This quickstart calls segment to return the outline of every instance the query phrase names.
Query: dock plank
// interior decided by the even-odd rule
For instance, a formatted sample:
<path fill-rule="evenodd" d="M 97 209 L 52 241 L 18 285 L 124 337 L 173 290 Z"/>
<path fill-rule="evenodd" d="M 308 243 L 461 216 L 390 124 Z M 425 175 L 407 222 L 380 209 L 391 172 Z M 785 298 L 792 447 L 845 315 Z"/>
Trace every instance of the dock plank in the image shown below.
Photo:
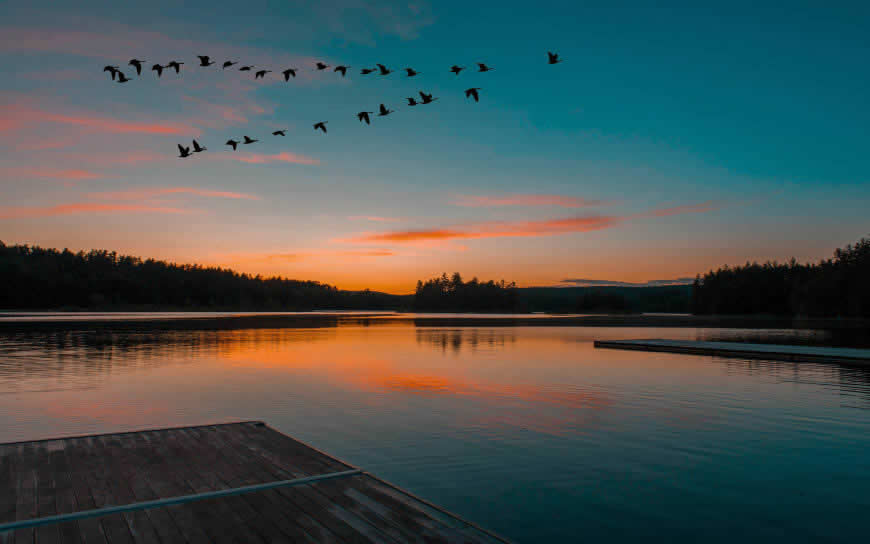
<path fill-rule="evenodd" d="M 71 514 L 73 519 L 55 520 L 30 528 L 0 531 L 0 544 L 15 543 L 114 544 L 292 543 L 296 542 L 337 544 L 376 543 L 489 543 L 505 541 L 464 520 L 259 422 L 235 423 L 115 433 L 6 444 L 0 444 L 0 525 L 58 514 Z M 284 481 L 352 471 L 337 478 L 288 484 Z M 248 491 L 247 486 L 278 482 L 281 486 Z"/>
<path fill-rule="evenodd" d="M 860 366 L 870 366 L 870 349 L 862 349 L 793 345 L 764 344 L 733 342 L 699 341 L 658 339 L 641 339 L 639 340 L 595 340 L 594 347 L 599 348 L 677 353 L 699 355 L 806 362 L 846 364 Z"/>

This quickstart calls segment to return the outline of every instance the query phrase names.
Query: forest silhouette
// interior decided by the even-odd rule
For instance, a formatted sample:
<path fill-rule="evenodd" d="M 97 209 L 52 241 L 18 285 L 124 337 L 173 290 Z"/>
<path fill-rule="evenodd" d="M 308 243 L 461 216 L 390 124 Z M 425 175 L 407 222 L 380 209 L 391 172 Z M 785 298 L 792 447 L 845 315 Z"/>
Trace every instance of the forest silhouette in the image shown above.
<path fill-rule="evenodd" d="M 144 259 L 105 250 L 81 252 L 0 243 L 0 309 L 199 310 L 295 311 L 319 309 L 410 310 L 429 312 L 472 312 L 639 313 L 643 312 L 692 313 L 702 315 L 758 315 L 826 317 L 870 317 L 870 240 L 863 238 L 857 243 L 835 251 L 833 257 L 813 264 L 767 262 L 731 267 L 725 266 L 697 277 L 694 284 L 647 287 L 604 286 L 598 287 L 518 287 L 512 282 L 472 279 L 466 282 L 458 272 L 418 281 L 414 295 L 395 295 L 367 290 L 350 292 L 325 283 L 239 273 L 229 269 Z"/>

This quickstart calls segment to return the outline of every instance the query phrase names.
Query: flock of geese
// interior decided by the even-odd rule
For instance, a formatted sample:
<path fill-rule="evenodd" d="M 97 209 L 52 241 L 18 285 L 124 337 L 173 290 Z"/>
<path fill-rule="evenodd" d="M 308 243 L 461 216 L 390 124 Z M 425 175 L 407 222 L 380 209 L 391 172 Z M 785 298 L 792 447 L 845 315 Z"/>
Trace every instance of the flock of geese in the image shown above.
<path fill-rule="evenodd" d="M 370 124 L 372 114 L 382 118 L 394 112 L 381 103 L 377 113 L 370 111 L 361 111 L 355 115 L 361 123 Z M 419 99 L 415 97 L 407 97 L 407 106 L 428 105 L 439 99 L 432 94 L 419 90 Z M 180 158 L 186 158 L 208 149 L 193 139 L 191 147 L 177 144 Z M 165 69 L 171 69 L 180 74 L 184 62 L 173 60 L 163 65 L 155 63 L 151 67 L 159 79 Z M 103 72 L 109 72 L 112 80 L 122 84 L 132 80 L 116 65 L 108 65 L 103 68 Z M 384 77 L 395 71 L 380 63 L 374 68 L 365 67 L 360 70 L 361 75 L 377 74 Z M 254 70 L 255 65 L 241 65 L 237 71 L 254 72 L 254 79 L 262 79 L 274 71 L 265 69 Z M 232 147 L 233 151 L 237 150 L 239 144 L 247 145 L 260 141 L 245 135 L 241 142 L 233 139 L 228 140 L 225 145 Z M 133 58 L 127 64 L 135 69 L 137 76 L 141 76 L 145 61 Z M 478 103 L 480 87 L 471 87 L 464 91 L 466 99 L 472 99 Z M 298 68 L 287 68 L 281 72 L 285 82 L 297 76 Z M 198 55 L 200 67 L 209 67 L 217 63 L 206 55 Z M 350 67 L 346 65 L 335 65 L 332 70 L 345 78 Z M 562 61 L 557 53 L 548 52 L 548 64 L 556 64 Z M 449 68 L 449 72 L 457 76 L 468 67 L 454 65 Z M 327 133 L 326 120 L 313 124 L 313 129 Z M 476 63 L 478 67 L 477 72 L 484 73 L 495 69 L 484 63 Z M 322 62 L 316 62 L 313 71 L 324 71 L 332 66 Z M 410 67 L 402 69 L 408 78 L 422 74 Z M 239 64 L 239 61 L 227 60 L 222 63 L 222 71 Z M 286 136 L 286 130 L 277 130 L 272 132 L 272 136 Z"/>

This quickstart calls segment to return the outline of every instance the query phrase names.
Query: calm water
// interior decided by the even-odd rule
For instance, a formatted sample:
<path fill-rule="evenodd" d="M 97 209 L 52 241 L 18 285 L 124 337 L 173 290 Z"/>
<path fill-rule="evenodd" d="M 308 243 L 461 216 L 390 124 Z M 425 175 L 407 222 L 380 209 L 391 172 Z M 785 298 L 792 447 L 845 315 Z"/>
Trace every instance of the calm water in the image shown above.
<path fill-rule="evenodd" d="M 257 418 L 520 542 L 676 540 L 796 542 L 801 541 L 864 541 L 870 495 L 870 371 L 833 365 L 799 364 L 593 349 L 593 338 L 767 339 L 813 343 L 819 332 L 551 327 L 417 327 L 403 320 L 386 319 L 381 323 L 336 322 L 305 328 L 226 330 L 149 330 L 146 322 L 134 329 L 0 332 L 0 442 L 63 435 Z"/>

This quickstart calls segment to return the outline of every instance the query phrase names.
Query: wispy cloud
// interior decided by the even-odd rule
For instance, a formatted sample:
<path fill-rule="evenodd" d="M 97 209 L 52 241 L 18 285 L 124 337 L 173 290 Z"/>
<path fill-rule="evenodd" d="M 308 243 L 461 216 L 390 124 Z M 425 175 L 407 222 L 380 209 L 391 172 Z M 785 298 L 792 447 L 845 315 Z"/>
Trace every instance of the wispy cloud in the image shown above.
<path fill-rule="evenodd" d="M 43 207 L 8 207 L 0 208 L 0 219 L 43 217 L 70 215 L 85 213 L 144 213 L 167 214 L 181 214 L 194 213 L 198 211 L 174 207 L 138 205 L 134 204 L 104 204 L 83 202 Z"/>
<path fill-rule="evenodd" d="M 608 202 L 562 195 L 532 194 L 514 194 L 512 195 L 459 195 L 452 200 L 452 204 L 464 207 L 495 207 L 518 206 L 530 207 L 543 206 L 550 206 L 568 208 L 576 208 L 598 206 L 609 204 Z"/>
<path fill-rule="evenodd" d="M 137 200 L 141 201 L 170 196 L 183 195 L 187 195 L 231 199 L 262 200 L 259 196 L 243 193 L 202 189 L 186 187 L 170 187 L 168 188 L 155 188 L 133 189 L 121 191 L 91 193 L 89 198 L 108 200 Z"/>
<path fill-rule="evenodd" d="M 334 258 L 349 258 L 353 259 L 364 258 L 390 257 L 400 255 L 396 251 L 385 249 L 339 250 L 312 249 L 277 253 L 234 254 L 215 256 L 216 259 L 223 261 L 230 261 L 234 263 L 290 263 L 315 259 Z"/>
<path fill-rule="evenodd" d="M 255 164 L 265 164 L 278 162 L 309 165 L 319 165 L 320 161 L 315 158 L 289 152 L 281 152 L 276 154 L 236 153 L 231 153 L 214 155 L 222 159 L 233 160 L 246 163 Z"/>
<path fill-rule="evenodd" d="M 81 181 L 99 179 L 106 177 L 99 173 L 88 170 L 80 169 L 61 169 L 38 167 L 23 167 L 12 167 L 0 169 L 4 177 L 13 178 L 40 179 L 56 179 L 66 181 Z"/>
<path fill-rule="evenodd" d="M 591 215 L 532 221 L 494 222 L 487 222 L 426 229 L 398 230 L 376 233 L 365 233 L 342 241 L 361 244 L 383 244 L 388 243 L 411 244 L 435 244 L 453 240 L 514 237 L 535 237 L 596 231 L 607 229 L 622 225 L 631 219 L 668 216 L 692 213 L 702 213 L 718 209 L 720 206 L 711 202 L 666 208 L 630 215 Z"/>
<path fill-rule="evenodd" d="M 665 286 L 676 285 L 685 285 L 690 284 L 695 280 L 692 278 L 687 278 L 679 278 L 659 280 L 651 280 L 644 282 L 628 282 L 609 280 L 583 279 L 579 278 L 568 278 L 560 280 L 560 283 L 566 286 L 588 287 L 599 286 L 641 287 Z"/>

